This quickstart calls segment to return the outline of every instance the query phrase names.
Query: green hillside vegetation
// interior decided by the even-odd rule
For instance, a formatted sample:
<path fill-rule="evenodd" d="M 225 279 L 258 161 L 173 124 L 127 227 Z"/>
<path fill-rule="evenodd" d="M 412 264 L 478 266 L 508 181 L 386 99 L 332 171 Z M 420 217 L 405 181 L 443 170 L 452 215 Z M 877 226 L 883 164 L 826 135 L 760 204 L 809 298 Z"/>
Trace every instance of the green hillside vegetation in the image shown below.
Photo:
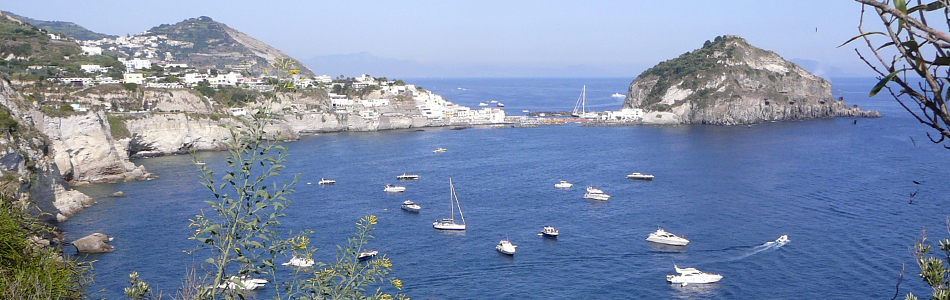
<path fill-rule="evenodd" d="M 234 46 L 235 41 L 227 34 L 225 28 L 219 23 L 214 21 L 209 17 L 203 17 L 188 19 L 173 25 L 163 24 L 152 28 L 149 35 L 166 35 L 169 39 L 194 43 L 194 46 L 189 48 L 183 47 L 175 47 L 172 49 L 181 51 L 181 53 L 203 53 L 210 46 Z"/>
<path fill-rule="evenodd" d="M 745 65 L 729 66 L 719 63 L 719 61 L 737 61 L 745 59 L 743 55 L 744 51 L 738 48 L 737 42 L 754 49 L 740 37 L 734 36 L 718 36 L 712 41 L 706 41 L 702 48 L 683 54 L 676 58 L 662 62 L 642 73 L 638 78 L 644 78 L 650 76 L 657 76 L 657 82 L 650 92 L 647 98 L 641 105 L 652 110 L 663 111 L 668 111 L 669 107 L 659 103 L 664 95 L 670 87 L 679 84 L 681 88 L 691 89 L 695 92 L 685 99 L 676 102 L 673 107 L 687 101 L 691 101 L 695 108 L 706 108 L 714 99 L 729 99 L 739 97 L 731 90 L 719 91 L 702 88 L 706 81 L 727 74 L 762 75 L 763 70 L 757 70 Z M 775 82 L 787 74 L 768 74 L 768 79 Z M 783 96 L 776 93 L 773 97 L 780 100 Z M 719 57 L 715 56 L 718 51 Z"/>
<path fill-rule="evenodd" d="M 20 23 L 4 18 L 0 18 L 0 62 L 0 74 L 7 76 L 14 76 L 20 79 L 34 81 L 56 76 L 65 77 L 85 76 L 78 66 L 86 64 L 97 64 L 104 67 L 112 67 L 116 70 L 123 70 L 124 66 L 114 57 L 105 55 L 91 56 L 84 56 L 78 44 L 72 41 L 52 40 L 44 30 L 27 23 Z M 30 66 L 41 66 L 54 67 L 36 70 L 29 69 Z"/>
<path fill-rule="evenodd" d="M 78 40 L 96 40 L 104 38 L 114 38 L 115 36 L 95 32 L 71 22 L 53 21 L 43 21 L 17 15 L 3 10 L 3 13 L 10 15 L 20 20 L 35 26 L 50 33 L 60 33 L 68 37 Z"/>

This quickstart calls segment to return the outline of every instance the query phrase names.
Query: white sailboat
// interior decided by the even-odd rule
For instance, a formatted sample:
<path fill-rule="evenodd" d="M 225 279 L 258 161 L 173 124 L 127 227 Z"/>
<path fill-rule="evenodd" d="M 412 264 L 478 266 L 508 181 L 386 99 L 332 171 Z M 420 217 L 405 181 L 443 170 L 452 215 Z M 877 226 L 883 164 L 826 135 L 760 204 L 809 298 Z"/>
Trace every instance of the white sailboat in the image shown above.
<path fill-rule="evenodd" d="M 440 220 L 433 222 L 433 228 L 441 230 L 465 230 L 466 228 L 464 217 L 462 214 L 461 210 L 454 187 L 454 186 L 450 177 L 450 201 L 451 217 Z M 461 224 L 455 223 L 454 214 L 456 207 L 458 208 L 459 214 L 461 218 Z"/>
<path fill-rule="evenodd" d="M 584 85 L 581 94 L 578 99 L 576 103 L 573 111 L 571 115 L 575 117 L 586 118 L 597 118 L 598 114 L 594 112 L 586 112 L 586 85 Z"/>

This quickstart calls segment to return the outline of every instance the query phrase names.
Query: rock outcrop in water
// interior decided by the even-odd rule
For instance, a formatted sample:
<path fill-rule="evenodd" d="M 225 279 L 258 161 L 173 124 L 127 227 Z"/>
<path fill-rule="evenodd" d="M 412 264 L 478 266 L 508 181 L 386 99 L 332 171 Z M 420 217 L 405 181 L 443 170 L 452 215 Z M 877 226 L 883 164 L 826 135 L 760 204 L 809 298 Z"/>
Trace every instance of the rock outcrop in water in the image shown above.
<path fill-rule="evenodd" d="M 624 108 L 639 108 L 644 110 L 644 124 L 694 124 L 737 125 L 774 121 L 837 117 L 880 117 L 879 112 L 862 110 L 845 104 L 841 99 L 833 99 L 829 82 L 808 72 L 774 53 L 754 47 L 738 36 L 724 36 L 708 42 L 701 48 L 671 60 L 663 62 L 644 72 L 631 83 L 623 105 Z"/>

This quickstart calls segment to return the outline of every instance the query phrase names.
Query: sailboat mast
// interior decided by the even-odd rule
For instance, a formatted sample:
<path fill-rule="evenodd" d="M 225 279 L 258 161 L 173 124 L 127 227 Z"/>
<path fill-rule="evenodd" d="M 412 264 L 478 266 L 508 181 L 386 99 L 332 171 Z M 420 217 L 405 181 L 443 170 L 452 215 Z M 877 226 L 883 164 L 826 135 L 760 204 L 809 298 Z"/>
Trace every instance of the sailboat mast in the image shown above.
<path fill-rule="evenodd" d="M 458 194 L 454 193 L 454 186 L 453 189 L 453 194 L 456 205 L 458 208 L 462 222 L 463 226 L 465 223 L 464 216 L 462 213 L 459 201 L 458 200 L 457 195 Z"/>
<path fill-rule="evenodd" d="M 584 85 L 582 91 L 582 99 L 583 97 L 582 104 L 582 113 L 586 113 L 586 85 Z"/>
<path fill-rule="evenodd" d="M 453 202 L 455 197 L 455 193 L 453 183 L 452 185 L 452 180 L 450 177 L 450 204 L 451 218 L 454 222 L 454 215 L 455 205 Z"/>

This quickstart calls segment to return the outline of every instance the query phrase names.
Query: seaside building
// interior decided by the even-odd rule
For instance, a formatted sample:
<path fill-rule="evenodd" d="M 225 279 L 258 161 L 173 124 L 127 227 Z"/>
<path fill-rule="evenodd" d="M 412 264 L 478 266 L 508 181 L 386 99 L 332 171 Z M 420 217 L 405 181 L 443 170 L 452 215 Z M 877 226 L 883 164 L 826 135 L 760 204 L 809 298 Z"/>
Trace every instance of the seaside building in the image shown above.
<path fill-rule="evenodd" d="M 145 80 L 144 75 L 140 73 L 127 73 L 123 74 L 123 82 L 126 83 L 142 84 Z"/>

